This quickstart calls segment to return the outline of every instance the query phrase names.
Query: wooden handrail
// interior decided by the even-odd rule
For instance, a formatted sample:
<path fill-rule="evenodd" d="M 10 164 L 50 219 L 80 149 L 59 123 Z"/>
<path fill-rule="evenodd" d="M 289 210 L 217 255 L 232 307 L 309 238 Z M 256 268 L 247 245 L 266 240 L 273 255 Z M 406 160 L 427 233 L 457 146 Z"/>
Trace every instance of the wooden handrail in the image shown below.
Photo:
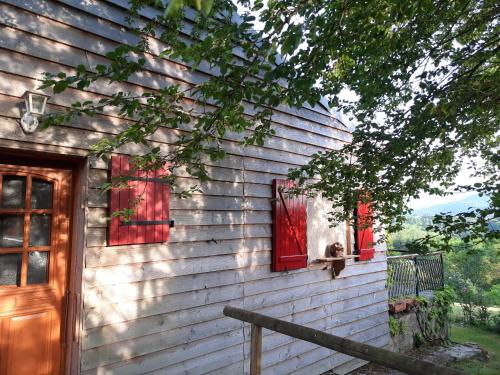
<path fill-rule="evenodd" d="M 230 317 L 253 324 L 252 325 L 252 331 L 255 327 L 259 327 L 259 332 L 252 333 L 251 362 L 256 361 L 259 363 L 251 366 L 251 375 L 260 375 L 261 337 L 261 327 L 322 346 L 351 356 L 375 363 L 413 375 L 465 375 L 463 372 L 414 358 L 406 355 L 393 352 L 333 335 L 314 329 L 253 312 L 235 307 L 226 306 L 223 311 L 224 315 Z"/>

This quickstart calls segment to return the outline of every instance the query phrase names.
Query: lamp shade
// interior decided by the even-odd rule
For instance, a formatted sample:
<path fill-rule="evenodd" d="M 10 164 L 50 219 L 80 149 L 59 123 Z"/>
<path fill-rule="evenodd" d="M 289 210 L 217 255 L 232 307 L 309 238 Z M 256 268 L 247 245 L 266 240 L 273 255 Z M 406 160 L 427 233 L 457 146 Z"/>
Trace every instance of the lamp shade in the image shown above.
<path fill-rule="evenodd" d="M 39 124 L 39 116 L 44 114 L 47 101 L 50 96 L 42 92 L 26 91 L 23 95 L 23 99 L 25 103 L 25 113 L 21 116 L 20 123 L 22 128 L 25 132 L 29 134 L 35 132 Z"/>
<path fill-rule="evenodd" d="M 46 105 L 47 101 L 50 96 L 44 93 L 32 91 L 26 91 L 23 96 L 25 103 L 27 113 L 38 115 L 43 115 Z"/>

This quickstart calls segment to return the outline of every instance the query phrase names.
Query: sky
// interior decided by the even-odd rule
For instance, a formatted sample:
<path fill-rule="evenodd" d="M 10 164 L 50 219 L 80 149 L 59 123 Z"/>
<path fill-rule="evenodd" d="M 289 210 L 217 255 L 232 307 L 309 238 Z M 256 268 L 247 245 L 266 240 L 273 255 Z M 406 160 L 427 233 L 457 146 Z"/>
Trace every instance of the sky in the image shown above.
<path fill-rule="evenodd" d="M 435 196 L 427 194 L 423 194 L 418 200 L 414 200 L 414 199 L 410 201 L 410 207 L 413 209 L 417 209 L 430 207 L 434 205 L 458 201 L 472 195 L 477 194 L 476 192 L 466 192 L 462 193 L 457 193 L 452 195 L 446 196 Z M 464 161 L 463 166 L 456 179 L 455 182 L 456 185 L 469 185 L 480 180 L 476 178 L 471 178 L 471 172 L 472 172 L 468 163 Z"/>
<path fill-rule="evenodd" d="M 443 197 L 439 196 L 433 196 L 426 194 L 422 194 L 421 198 L 417 200 L 412 199 L 409 204 L 411 209 L 419 209 L 426 208 L 441 204 L 459 201 L 469 196 L 476 194 L 475 192 L 466 192 L 464 193 L 459 193 Z"/>

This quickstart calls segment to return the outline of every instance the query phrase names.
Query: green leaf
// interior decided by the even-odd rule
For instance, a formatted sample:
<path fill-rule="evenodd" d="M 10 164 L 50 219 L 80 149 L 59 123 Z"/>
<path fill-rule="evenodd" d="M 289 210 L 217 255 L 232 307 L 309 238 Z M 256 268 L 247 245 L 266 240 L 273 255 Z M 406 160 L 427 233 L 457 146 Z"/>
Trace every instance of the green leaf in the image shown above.
<path fill-rule="evenodd" d="M 165 15 L 168 16 L 173 16 L 179 14 L 181 10 L 185 4 L 185 0 L 170 0 L 168 5 L 165 11 Z"/>
<path fill-rule="evenodd" d="M 58 81 L 54 84 L 53 89 L 54 94 L 57 94 L 63 92 L 68 86 L 68 82 L 65 80 L 62 80 Z"/>
<path fill-rule="evenodd" d="M 213 6 L 214 0 L 202 0 L 201 3 L 201 10 L 202 12 L 205 16 L 209 15 L 211 11 Z"/>

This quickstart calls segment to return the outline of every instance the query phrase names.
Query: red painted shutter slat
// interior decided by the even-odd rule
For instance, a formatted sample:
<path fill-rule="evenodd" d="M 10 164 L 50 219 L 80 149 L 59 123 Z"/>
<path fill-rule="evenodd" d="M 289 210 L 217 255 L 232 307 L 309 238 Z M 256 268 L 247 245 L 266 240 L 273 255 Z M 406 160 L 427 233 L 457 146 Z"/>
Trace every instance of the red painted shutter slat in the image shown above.
<path fill-rule="evenodd" d="M 299 209 L 299 219 L 300 233 L 302 233 L 303 234 L 299 237 L 301 241 L 301 245 L 303 250 L 303 253 L 307 255 L 307 202 L 306 197 L 305 195 L 301 195 L 300 197 L 299 195 L 300 200 Z"/>
<path fill-rule="evenodd" d="M 154 184 L 154 220 L 157 221 L 161 220 L 163 212 L 162 211 L 163 201 L 162 196 L 163 188 L 162 184 Z M 154 227 L 154 242 L 163 242 L 163 238 L 162 225 L 156 224 Z M 155 176 L 157 179 L 161 175 L 160 171 L 156 171 Z"/>
<path fill-rule="evenodd" d="M 162 199 L 161 212 L 162 217 L 167 218 L 169 217 L 170 209 L 170 187 L 166 184 L 160 184 L 161 192 Z M 161 230 L 163 242 L 167 242 L 170 238 L 170 224 L 161 224 Z M 167 175 L 169 172 L 167 166 L 163 166 L 163 168 L 157 171 L 155 176 L 159 177 L 163 175 Z"/>
<path fill-rule="evenodd" d="M 116 220 L 116 218 L 111 218 L 109 229 L 109 245 L 119 245 L 119 220 Z M 119 189 L 111 189 L 110 196 L 110 212 L 112 213 L 117 211 L 121 208 L 119 206 L 120 200 L 120 193 Z M 111 162 L 111 176 L 115 177 L 119 175 L 121 170 L 121 157 L 112 157 Z"/>
<path fill-rule="evenodd" d="M 154 213 L 155 205 L 155 201 L 154 188 L 157 183 L 149 180 L 146 184 L 146 201 L 147 205 L 146 210 L 146 215 L 147 221 L 155 221 L 155 211 Z M 155 240 L 155 235 L 154 231 L 156 226 L 154 224 L 146 227 L 145 240 L 146 243 L 153 243 Z M 149 171 L 147 175 L 149 179 L 154 179 L 155 175 L 154 176 L 154 171 Z"/>
<path fill-rule="evenodd" d="M 303 268 L 307 266 L 307 247 L 306 200 L 304 196 L 288 196 L 286 190 L 295 187 L 292 181 L 277 179 L 273 181 L 273 252 L 272 271 L 283 271 Z"/>
<path fill-rule="evenodd" d="M 358 260 L 363 261 L 373 259 L 374 255 L 374 245 L 373 222 L 372 210 L 369 202 L 364 202 L 360 200 L 358 203 L 356 213 L 356 236 L 355 240 L 357 252 L 359 256 Z"/>
<path fill-rule="evenodd" d="M 291 262 L 302 262 L 304 259 L 304 255 L 300 254 L 301 255 L 284 255 L 279 257 L 279 261 L 282 262 L 286 263 Z M 304 268 L 302 267 L 297 267 L 300 268 Z"/>
<path fill-rule="evenodd" d="M 169 217 L 170 201 L 170 190 L 168 185 L 166 184 L 161 184 L 162 192 L 162 217 L 167 218 Z M 162 224 L 161 227 L 163 242 L 167 242 L 169 240 L 170 232 L 170 225 L 168 224 Z M 168 172 L 164 166 L 164 169 L 162 170 L 162 174 L 166 174 Z"/>
<path fill-rule="evenodd" d="M 134 180 L 127 181 L 130 188 L 130 202 L 136 202 L 139 196 L 139 188 L 138 181 Z M 129 240 L 126 244 L 135 243 L 138 235 L 138 226 L 132 224 L 129 228 Z M 136 221 L 140 219 L 138 219 L 138 211 L 136 208 L 133 215 L 131 215 L 130 220 Z M 135 177 L 139 177 L 138 171 L 135 171 L 132 176 Z"/>
<path fill-rule="evenodd" d="M 140 198 L 140 202 L 137 207 L 137 217 L 138 221 L 143 222 L 147 221 L 146 212 L 147 201 L 146 200 L 146 182 L 140 180 L 136 182 L 137 189 L 136 187 L 136 193 Z M 137 225 L 137 235 L 135 241 L 132 243 L 145 243 L 145 239 L 146 227 L 145 225 Z M 138 177 L 142 179 L 148 177 L 144 171 L 138 171 Z"/>
<path fill-rule="evenodd" d="M 167 169 L 157 171 L 136 171 L 127 183 L 129 188 L 120 189 L 112 188 L 110 196 L 110 209 L 111 213 L 121 209 L 133 208 L 135 212 L 130 218 L 130 223 L 122 225 L 123 217 L 112 217 L 109 229 L 109 245 L 141 244 L 168 241 L 170 228 L 168 223 L 169 217 L 169 201 L 170 197 L 169 186 L 161 181 L 157 180 Z M 112 177 L 128 175 L 130 171 L 129 158 L 125 156 L 113 156 L 111 160 L 111 173 Z M 131 204 L 136 199 L 136 205 Z M 159 221 L 167 223 L 154 223 Z"/>
<path fill-rule="evenodd" d="M 119 192 L 120 201 L 119 205 L 119 209 L 123 209 L 129 207 L 130 201 L 130 189 L 122 188 Z M 126 244 L 130 242 L 129 231 L 129 226 L 119 225 L 119 237 L 118 244 Z M 125 176 L 129 173 L 130 167 L 129 168 L 128 158 L 121 156 L 120 159 L 120 164 L 121 166 L 119 176 Z M 117 217 L 116 219 L 119 221 L 123 220 Z"/>

